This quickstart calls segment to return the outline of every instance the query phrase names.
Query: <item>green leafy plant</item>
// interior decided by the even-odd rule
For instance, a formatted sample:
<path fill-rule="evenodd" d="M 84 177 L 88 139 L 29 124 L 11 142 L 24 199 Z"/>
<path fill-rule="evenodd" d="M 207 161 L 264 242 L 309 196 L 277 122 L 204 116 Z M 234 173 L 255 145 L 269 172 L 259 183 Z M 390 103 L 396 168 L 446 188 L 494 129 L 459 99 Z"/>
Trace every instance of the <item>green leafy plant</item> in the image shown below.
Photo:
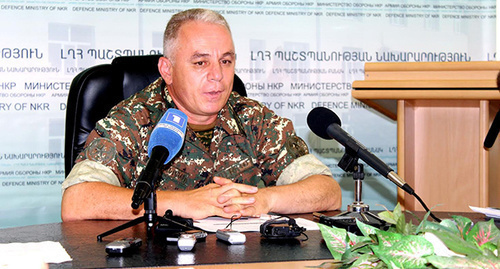
<path fill-rule="evenodd" d="M 474 224 L 470 219 L 462 216 L 454 216 L 450 219 L 443 220 L 439 223 L 428 221 L 428 212 L 418 226 L 410 222 L 406 222 L 405 215 L 398 203 L 393 211 L 386 211 L 379 213 L 379 217 L 391 225 L 387 230 L 382 230 L 358 221 L 357 225 L 363 236 L 356 235 L 341 228 L 331 227 L 322 224 L 318 224 L 325 242 L 333 257 L 336 261 L 330 266 L 336 268 L 482 268 L 493 268 L 500 269 L 500 231 L 495 225 L 492 219 Z"/>

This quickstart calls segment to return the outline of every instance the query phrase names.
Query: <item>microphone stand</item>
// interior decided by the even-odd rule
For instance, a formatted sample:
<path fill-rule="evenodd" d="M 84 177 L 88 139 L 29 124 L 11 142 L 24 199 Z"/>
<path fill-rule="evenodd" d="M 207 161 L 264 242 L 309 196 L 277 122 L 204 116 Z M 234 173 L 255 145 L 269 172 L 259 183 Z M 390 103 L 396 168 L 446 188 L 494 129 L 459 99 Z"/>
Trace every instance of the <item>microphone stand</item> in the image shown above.
<path fill-rule="evenodd" d="M 359 164 L 357 155 L 355 151 L 348 148 L 346 148 L 346 152 L 339 162 L 338 166 L 347 172 L 352 172 L 353 179 L 355 184 L 354 195 L 354 199 L 353 203 L 347 206 L 347 211 L 331 217 L 326 217 L 324 216 L 320 217 L 320 223 L 337 227 L 344 228 L 348 231 L 359 235 L 360 232 L 356 224 L 356 220 L 360 221 L 371 226 L 384 229 L 387 225 L 387 223 L 375 214 L 369 211 L 369 205 L 363 203 L 361 199 L 362 193 L 362 181 L 364 178 L 364 168 L 363 164 Z"/>
<path fill-rule="evenodd" d="M 159 176 L 159 168 L 163 165 L 169 154 L 168 149 L 162 146 L 153 147 L 152 156 L 148 162 L 145 169 L 140 176 L 136 185 L 132 199 L 132 208 L 137 209 L 141 203 L 144 203 L 144 215 L 112 229 L 97 236 L 97 241 L 101 242 L 103 237 L 117 232 L 136 225 L 140 223 L 145 222 L 147 226 L 147 232 L 148 238 L 153 236 L 153 230 L 156 224 L 158 216 L 156 212 L 157 206 L 157 199 L 155 187 L 155 183 Z M 143 177 L 152 181 L 142 182 Z"/>
<path fill-rule="evenodd" d="M 153 229 L 157 221 L 157 212 L 156 214 L 157 203 L 156 192 L 154 186 L 152 186 L 152 190 L 149 196 L 144 199 L 144 211 L 145 209 L 144 215 L 112 229 L 97 236 L 97 241 L 102 242 L 102 238 L 106 236 L 136 225 L 145 222 L 147 227 L 147 232 L 148 238 L 153 236 Z"/>

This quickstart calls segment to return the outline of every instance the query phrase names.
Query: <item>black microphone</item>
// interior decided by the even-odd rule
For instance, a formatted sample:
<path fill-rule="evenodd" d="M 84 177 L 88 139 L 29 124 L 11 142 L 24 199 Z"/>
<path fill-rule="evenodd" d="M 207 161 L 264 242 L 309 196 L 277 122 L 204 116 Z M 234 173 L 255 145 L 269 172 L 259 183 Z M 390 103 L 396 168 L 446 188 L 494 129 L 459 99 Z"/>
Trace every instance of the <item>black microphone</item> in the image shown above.
<path fill-rule="evenodd" d="M 149 159 L 144 170 L 138 178 L 132 198 L 132 208 L 137 209 L 151 193 L 153 191 L 154 183 L 161 167 L 169 162 L 179 151 L 184 141 L 185 132 L 187 124 L 187 116 L 179 110 L 175 109 L 168 109 L 158 123 L 151 134 L 148 144 L 148 151 Z"/>
<path fill-rule="evenodd" d="M 484 147 L 487 148 L 491 148 L 495 142 L 496 139 L 500 131 L 500 110 L 499 110 L 496 115 L 485 138 L 484 143 Z"/>
<path fill-rule="evenodd" d="M 323 107 L 316 107 L 307 115 L 307 122 L 310 129 L 318 136 L 324 139 L 334 139 L 348 149 L 356 152 L 357 156 L 382 175 L 413 196 L 414 191 L 407 183 L 386 164 L 368 150 L 359 142 L 341 128 L 341 122 L 339 117 L 332 111 Z"/>

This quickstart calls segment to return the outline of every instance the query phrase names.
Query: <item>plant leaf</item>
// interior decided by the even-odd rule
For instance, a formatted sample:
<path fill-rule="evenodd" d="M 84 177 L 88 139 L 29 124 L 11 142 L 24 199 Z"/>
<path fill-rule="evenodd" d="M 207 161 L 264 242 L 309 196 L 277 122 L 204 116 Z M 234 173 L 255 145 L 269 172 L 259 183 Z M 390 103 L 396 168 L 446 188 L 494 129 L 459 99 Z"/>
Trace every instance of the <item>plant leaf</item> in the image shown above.
<path fill-rule="evenodd" d="M 425 257 L 433 254 L 434 250 L 432 244 L 422 237 L 414 235 L 408 235 L 402 237 L 400 241 L 396 242 L 392 247 L 385 247 L 382 245 L 371 245 L 372 249 L 375 255 L 385 262 L 389 267 L 406 268 L 425 268 L 427 261 Z"/>
<path fill-rule="evenodd" d="M 440 222 L 440 225 L 447 228 L 447 230 L 453 233 L 462 238 L 464 238 L 462 232 L 457 225 L 457 224 L 454 220 L 450 219 L 445 219 Z"/>
<path fill-rule="evenodd" d="M 500 238 L 500 231 L 495 225 L 492 218 L 486 222 L 485 221 L 476 223 L 471 229 L 466 239 L 467 241 L 476 242 L 478 246 L 482 247 L 481 246 L 489 242 L 496 243 Z"/>
<path fill-rule="evenodd" d="M 355 250 L 354 252 L 352 248 L 347 248 L 345 252 L 343 254 L 341 258 L 342 263 L 345 264 L 350 264 L 356 261 L 362 254 L 356 251 Z"/>
<path fill-rule="evenodd" d="M 378 243 L 383 245 L 385 247 L 392 247 L 392 246 L 403 238 L 403 235 L 396 233 L 389 232 L 381 230 L 378 230 L 376 234 L 378 239 Z"/>
<path fill-rule="evenodd" d="M 326 244 L 336 261 L 335 268 L 388 268 L 392 269 L 401 268 L 421 268 L 427 266 L 442 268 L 489 268 L 500 269 L 500 231 L 492 220 L 479 222 L 474 225 L 470 219 L 460 216 L 452 216 L 452 219 L 445 219 L 439 223 L 427 220 L 431 212 L 427 212 L 424 218 L 417 227 L 410 222 L 406 223 L 405 217 L 398 203 L 393 212 L 388 211 L 379 213 L 379 217 L 391 225 L 388 230 L 382 230 L 357 220 L 356 225 L 364 236 L 359 236 L 348 232 L 344 229 L 318 224 Z M 432 235 L 433 240 L 427 239 L 427 235 Z"/>
<path fill-rule="evenodd" d="M 334 259 L 341 260 L 343 255 L 347 248 L 347 234 L 346 230 L 341 228 L 331 227 L 318 223 L 322 236 L 326 244 Z"/>
<path fill-rule="evenodd" d="M 371 250 L 368 245 L 373 243 L 371 239 L 367 237 L 363 236 L 357 236 L 355 233 L 347 232 L 347 239 L 348 244 L 345 252 L 342 256 L 342 260 L 344 264 L 348 264 L 352 263 L 358 259 L 362 255 L 366 253 L 370 253 L 372 254 Z"/>
<path fill-rule="evenodd" d="M 357 244 L 362 243 L 368 242 L 372 242 L 373 241 L 369 238 L 365 236 L 359 236 L 353 233 L 349 232 L 347 232 L 347 236 L 349 240 L 349 244 L 351 247 Z"/>
<path fill-rule="evenodd" d="M 466 239 L 472 225 L 473 225 L 472 221 L 468 218 L 461 216 L 452 216 L 455 221 L 457 228 L 460 232 L 462 234 L 462 238 Z"/>
<path fill-rule="evenodd" d="M 480 246 L 481 251 L 487 256 L 491 256 L 498 257 L 495 254 L 495 250 L 497 250 L 497 246 L 493 243 L 492 242 L 488 242 Z"/>
<path fill-rule="evenodd" d="M 481 255 L 481 252 L 476 245 L 470 242 L 466 241 L 452 232 L 448 231 L 446 227 L 442 229 L 428 229 L 424 232 L 430 232 L 437 236 L 450 250 L 458 254 L 467 255 L 472 256 Z"/>
<path fill-rule="evenodd" d="M 378 258 L 372 254 L 363 254 L 349 267 L 352 269 L 359 269 L 372 268 L 376 268 L 380 263 L 381 262 L 379 258 Z"/>
<path fill-rule="evenodd" d="M 453 256 L 460 256 L 460 254 L 458 254 L 450 250 L 442 241 L 439 237 L 438 237 L 432 232 L 425 232 L 424 234 L 423 232 L 423 237 L 433 245 L 434 249 L 434 254 L 440 256 L 448 256 L 446 257 Z"/>
<path fill-rule="evenodd" d="M 459 257 L 455 256 L 451 257 L 429 256 L 427 259 L 429 263 L 438 268 L 467 268 L 467 269 L 471 268 L 484 269 L 489 268 L 496 269 L 500 268 L 500 261 L 492 259 L 487 257 L 479 256 L 475 259 L 471 259 L 466 257 Z"/>
<path fill-rule="evenodd" d="M 401 218 L 405 218 L 405 217 L 401 209 L 401 207 L 399 203 L 398 202 L 393 211 L 393 213 L 394 215 L 397 220 Z"/>
<path fill-rule="evenodd" d="M 399 203 L 398 204 L 394 209 L 393 213 L 395 218 L 396 218 L 396 222 L 395 227 L 396 225 L 396 230 L 398 233 L 402 233 L 405 234 L 406 229 L 407 231 L 406 224 L 406 219 L 404 214 L 401 210 Z"/>
<path fill-rule="evenodd" d="M 397 218 L 393 212 L 389 211 L 381 211 L 383 212 L 379 212 L 378 215 L 381 219 L 388 223 L 393 224 L 395 225 L 397 222 Z M 398 205 L 396 206 L 399 206 L 399 202 Z"/>
<path fill-rule="evenodd" d="M 431 212 L 432 211 L 427 211 L 424 217 L 420 222 L 417 228 L 416 229 L 415 234 L 416 234 L 420 233 L 422 228 L 424 227 L 426 223 L 428 223 L 427 219 L 429 216 Z M 417 217 L 411 212 L 410 212 L 414 217 L 418 219 L 418 217 Z"/>
<path fill-rule="evenodd" d="M 404 219 L 404 215 L 402 212 L 401 207 L 399 203 L 397 203 L 397 204 L 392 212 L 388 210 L 378 213 L 378 216 L 383 220 L 388 223 L 395 225 L 403 218 L 403 222 L 405 221 Z"/>
<path fill-rule="evenodd" d="M 356 222 L 357 226 L 363 235 L 368 237 L 371 234 L 376 234 L 376 233 L 381 230 L 372 226 L 362 222 L 356 219 Z"/>
<path fill-rule="evenodd" d="M 348 247 L 349 245 L 351 251 L 355 251 L 361 254 L 367 253 L 371 253 L 371 249 L 367 246 L 370 244 L 373 244 L 373 240 L 369 237 L 361 236 L 359 236 L 353 233 L 347 232 L 348 240 Z"/>
<path fill-rule="evenodd" d="M 461 235 L 458 233 L 456 228 L 451 228 L 440 224 L 435 222 L 429 221 L 424 220 L 422 223 L 421 232 L 429 231 L 434 230 L 441 231 L 445 231 L 461 238 Z"/>
<path fill-rule="evenodd" d="M 404 229 L 402 233 L 402 234 L 407 235 L 416 235 L 417 233 L 417 226 L 410 222 L 409 222 L 404 225 Z"/>

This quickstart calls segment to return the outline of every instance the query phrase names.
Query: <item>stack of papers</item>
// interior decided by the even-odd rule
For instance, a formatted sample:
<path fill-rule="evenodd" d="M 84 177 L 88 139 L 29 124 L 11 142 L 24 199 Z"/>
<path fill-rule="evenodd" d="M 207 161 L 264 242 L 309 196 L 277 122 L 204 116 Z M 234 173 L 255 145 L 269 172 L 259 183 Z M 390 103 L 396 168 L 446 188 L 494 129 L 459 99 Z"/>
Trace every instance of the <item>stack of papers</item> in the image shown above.
<path fill-rule="evenodd" d="M 476 212 L 485 214 L 486 216 L 491 218 L 500 219 L 500 209 L 498 208 L 494 208 L 488 207 L 484 208 L 478 207 L 469 206 L 471 210 L 472 210 Z"/>

